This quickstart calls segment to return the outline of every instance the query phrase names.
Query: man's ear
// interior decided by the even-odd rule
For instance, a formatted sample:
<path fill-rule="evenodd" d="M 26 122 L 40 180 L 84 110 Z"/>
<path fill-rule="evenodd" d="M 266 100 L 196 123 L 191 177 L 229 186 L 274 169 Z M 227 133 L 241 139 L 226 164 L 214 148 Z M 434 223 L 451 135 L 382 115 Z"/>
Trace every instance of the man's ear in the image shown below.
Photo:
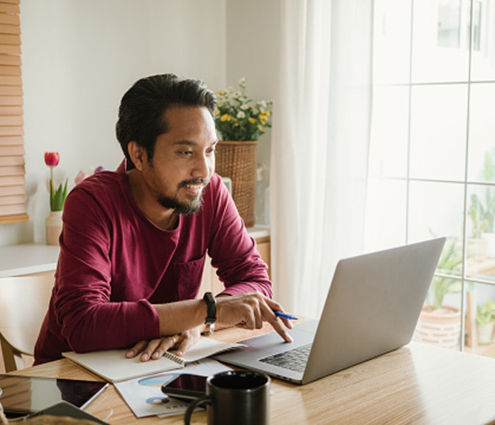
<path fill-rule="evenodd" d="M 134 141 L 130 141 L 127 146 L 127 149 L 132 162 L 137 170 L 142 171 L 144 162 L 148 160 L 147 157 L 147 153 L 145 149 Z"/>

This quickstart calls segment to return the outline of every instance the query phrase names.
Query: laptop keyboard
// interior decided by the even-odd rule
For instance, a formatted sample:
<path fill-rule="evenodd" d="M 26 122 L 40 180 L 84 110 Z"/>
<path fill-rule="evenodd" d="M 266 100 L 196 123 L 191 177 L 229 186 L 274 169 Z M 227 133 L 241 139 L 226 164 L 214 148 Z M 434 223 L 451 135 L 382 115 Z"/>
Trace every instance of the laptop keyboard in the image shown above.
<path fill-rule="evenodd" d="M 297 372 L 304 372 L 311 349 L 312 344 L 307 344 L 294 349 L 290 350 L 280 353 L 268 356 L 259 360 L 259 361 L 273 365 L 291 370 Z"/>

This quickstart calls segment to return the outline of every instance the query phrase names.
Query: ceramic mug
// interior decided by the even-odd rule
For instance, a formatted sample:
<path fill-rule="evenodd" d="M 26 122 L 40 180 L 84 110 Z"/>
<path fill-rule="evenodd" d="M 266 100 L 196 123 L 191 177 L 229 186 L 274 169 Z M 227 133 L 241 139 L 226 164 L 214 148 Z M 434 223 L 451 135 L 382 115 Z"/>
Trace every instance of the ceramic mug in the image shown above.
<path fill-rule="evenodd" d="M 206 391 L 206 396 L 197 399 L 189 405 L 184 418 L 184 424 L 189 425 L 192 413 L 198 407 L 207 405 L 207 425 L 253 425 L 269 425 L 269 390 L 270 380 L 268 376 L 262 373 L 247 371 L 227 371 L 210 376 L 207 380 Z"/>

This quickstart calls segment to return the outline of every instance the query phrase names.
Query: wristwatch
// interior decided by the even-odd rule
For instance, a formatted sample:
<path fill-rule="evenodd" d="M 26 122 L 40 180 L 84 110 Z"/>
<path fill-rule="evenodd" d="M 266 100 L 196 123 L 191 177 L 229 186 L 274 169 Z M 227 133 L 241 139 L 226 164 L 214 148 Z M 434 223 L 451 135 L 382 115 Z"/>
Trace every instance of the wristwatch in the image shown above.
<path fill-rule="evenodd" d="M 216 319 L 216 302 L 215 297 L 212 292 L 205 292 L 203 299 L 206 303 L 207 307 L 207 315 L 205 321 L 206 328 L 205 333 L 212 335 L 214 330 Z"/>

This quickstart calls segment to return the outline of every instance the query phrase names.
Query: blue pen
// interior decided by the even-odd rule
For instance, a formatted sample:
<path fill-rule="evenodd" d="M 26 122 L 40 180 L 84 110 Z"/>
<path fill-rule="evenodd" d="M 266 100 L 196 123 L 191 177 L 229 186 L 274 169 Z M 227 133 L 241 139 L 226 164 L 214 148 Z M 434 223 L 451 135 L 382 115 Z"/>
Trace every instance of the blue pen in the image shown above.
<path fill-rule="evenodd" d="M 275 310 L 274 312 L 277 317 L 280 317 L 286 319 L 294 320 L 298 320 L 298 318 L 292 315 L 286 313 L 280 312 L 282 311 Z"/>

